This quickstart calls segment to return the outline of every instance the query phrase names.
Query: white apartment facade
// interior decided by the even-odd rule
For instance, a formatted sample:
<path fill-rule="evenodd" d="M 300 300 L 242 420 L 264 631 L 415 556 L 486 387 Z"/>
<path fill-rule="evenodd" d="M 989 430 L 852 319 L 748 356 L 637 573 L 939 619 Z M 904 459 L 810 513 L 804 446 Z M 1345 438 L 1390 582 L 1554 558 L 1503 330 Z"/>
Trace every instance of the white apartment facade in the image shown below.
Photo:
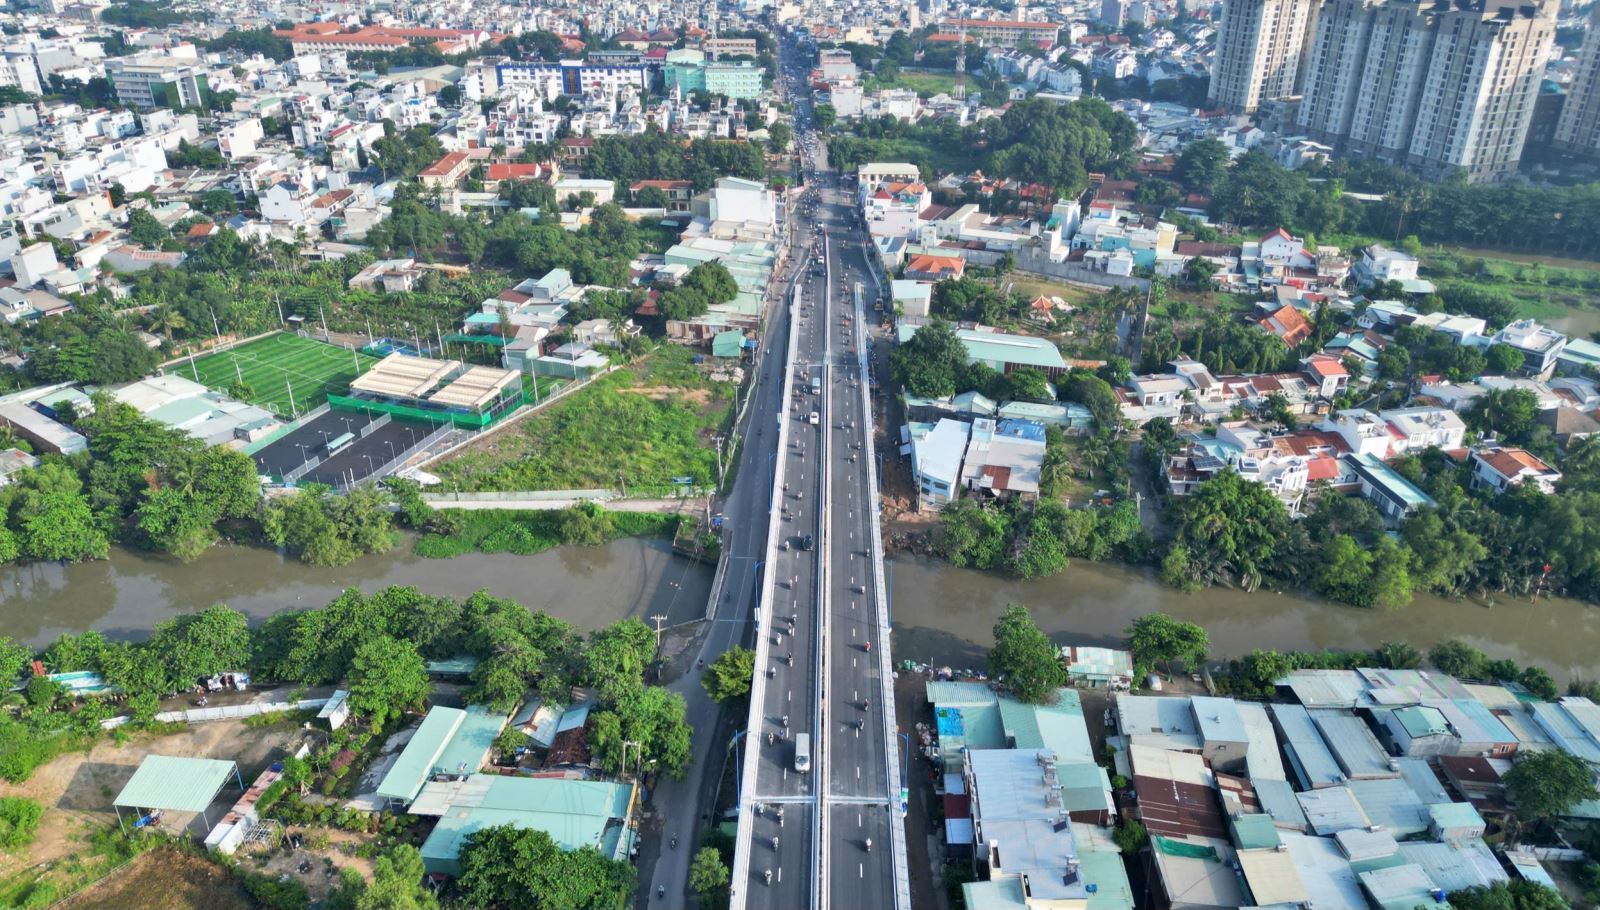
<path fill-rule="evenodd" d="M 1317 14 L 1315 0 L 1227 0 L 1224 5 L 1212 67 L 1210 94 L 1211 100 L 1237 113 L 1253 113 L 1262 102 L 1294 95 L 1299 84 L 1304 46 Z"/>

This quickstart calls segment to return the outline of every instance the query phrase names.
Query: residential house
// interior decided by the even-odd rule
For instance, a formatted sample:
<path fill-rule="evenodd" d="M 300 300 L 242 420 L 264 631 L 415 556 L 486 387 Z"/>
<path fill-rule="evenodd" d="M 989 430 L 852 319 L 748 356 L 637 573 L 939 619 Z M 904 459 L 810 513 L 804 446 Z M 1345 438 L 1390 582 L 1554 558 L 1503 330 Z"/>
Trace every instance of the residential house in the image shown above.
<path fill-rule="evenodd" d="M 1262 329 L 1282 339 L 1287 347 L 1293 348 L 1311 335 L 1313 329 L 1310 323 L 1294 305 L 1286 304 L 1257 323 Z"/>
<path fill-rule="evenodd" d="M 1514 485 L 1531 484 L 1546 494 L 1553 493 L 1557 482 L 1561 479 L 1561 473 L 1532 453 L 1520 448 L 1510 447 L 1492 447 L 1472 450 L 1469 461 L 1472 467 L 1471 486 L 1499 493 Z"/>
<path fill-rule="evenodd" d="M 913 476 L 917 485 L 919 508 L 938 510 L 958 497 L 962 463 L 972 425 L 958 420 L 941 419 L 934 425 L 920 430 L 914 426 L 910 431 L 910 451 Z"/>
<path fill-rule="evenodd" d="M 1523 374 L 1542 379 L 1549 377 L 1567 343 L 1567 336 L 1530 319 L 1523 319 L 1508 324 L 1493 337 L 1493 342 L 1506 344 L 1524 354 Z"/>
<path fill-rule="evenodd" d="M 1435 505 L 1432 499 L 1391 467 L 1373 455 L 1350 453 L 1341 456 L 1341 462 L 1354 476 L 1362 495 L 1375 505 L 1379 511 L 1392 526 L 1420 510 Z"/>
<path fill-rule="evenodd" d="M 912 280 L 935 282 L 948 279 L 959 279 L 964 275 L 965 262 L 960 257 L 939 256 L 920 254 L 911 257 L 906 265 L 904 273 L 907 279 Z"/>
<path fill-rule="evenodd" d="M 1419 261 L 1416 257 L 1404 252 L 1386 248 L 1380 244 L 1373 244 L 1364 249 L 1358 268 L 1358 276 L 1365 282 L 1404 281 L 1418 279 Z"/>
<path fill-rule="evenodd" d="M 1327 400 L 1331 400 L 1345 390 L 1350 378 L 1348 371 L 1340 359 L 1326 354 L 1314 354 L 1301 361 L 1302 372 L 1313 384 L 1317 395 Z"/>

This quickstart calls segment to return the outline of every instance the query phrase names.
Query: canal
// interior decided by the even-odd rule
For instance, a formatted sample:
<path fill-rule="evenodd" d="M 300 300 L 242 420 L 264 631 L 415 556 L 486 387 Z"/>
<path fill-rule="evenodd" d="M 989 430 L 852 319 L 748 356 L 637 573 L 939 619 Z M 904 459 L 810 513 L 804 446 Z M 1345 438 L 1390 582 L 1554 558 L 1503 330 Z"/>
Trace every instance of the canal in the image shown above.
<path fill-rule="evenodd" d="M 388 585 L 412 585 L 428 593 L 461 597 L 482 589 L 567 620 L 587 631 L 627 617 L 669 616 L 669 624 L 699 618 L 704 612 L 713 573 L 711 568 L 671 554 L 669 541 L 662 538 L 623 539 L 598 547 L 563 547 L 530 556 L 473 553 L 445 560 L 426 559 L 413 554 L 411 537 L 387 554 L 363 557 L 351 565 L 325 569 L 310 567 L 268 549 L 242 546 L 217 547 L 188 565 L 124 548 L 113 548 L 109 559 L 66 566 L 50 563 L 11 567 L 0 572 L 0 633 L 40 648 L 62 633 L 96 629 L 116 638 L 140 639 L 166 619 L 222 602 L 245 613 L 255 623 L 280 610 L 321 607 L 352 586 L 368 593 Z"/>
<path fill-rule="evenodd" d="M 1158 610 L 1206 627 L 1218 658 L 1255 649 L 1369 649 L 1386 640 L 1404 641 L 1425 649 L 1445 637 L 1460 637 L 1495 657 L 1544 666 L 1560 680 L 1600 678 L 1600 610 L 1569 599 L 1452 601 L 1421 594 L 1409 608 L 1391 612 L 1356 609 L 1289 592 L 1243 592 L 1214 588 L 1189 596 L 1163 585 L 1148 570 L 1078 560 L 1056 577 L 1026 581 L 949 566 L 931 559 L 901 556 L 889 563 L 896 657 L 961 667 L 982 667 L 995 619 L 1009 601 L 1028 605 L 1041 627 L 1059 643 L 1116 644 L 1133 617 Z M 624 539 L 596 548 L 564 547 L 531 556 L 473 553 L 446 560 L 427 560 L 412 553 L 409 537 L 395 551 L 334 569 L 312 568 L 261 547 L 219 547 L 188 565 L 117 547 L 109 559 L 68 566 L 37 564 L 0 570 L 0 633 L 41 648 L 61 633 L 97 629 L 113 637 L 139 639 L 165 619 L 224 602 L 257 622 L 280 610 L 320 607 L 351 586 L 369 592 L 388 585 L 413 585 L 429 593 L 461 597 L 481 588 L 570 621 L 587 631 L 629 616 L 645 619 L 659 612 L 675 624 L 702 616 L 712 578 L 711 568 L 674 556 L 663 538 Z"/>
<path fill-rule="evenodd" d="M 889 587 L 893 597 L 894 656 L 956 667 L 981 667 L 992 641 L 992 626 L 1007 602 L 1027 605 L 1041 628 L 1057 642 L 1116 646 L 1132 618 L 1156 610 L 1202 625 L 1209 633 L 1214 657 L 1234 656 L 1253 650 L 1372 649 L 1385 640 L 1403 641 L 1425 650 L 1443 638 L 1459 637 L 1495 657 L 1546 667 L 1563 685 L 1569 678 L 1600 679 L 1600 610 L 1571 599 L 1549 598 L 1534 602 L 1502 598 L 1492 606 L 1480 600 L 1451 601 L 1420 593 L 1410 607 L 1391 612 L 1353 608 L 1287 592 L 1244 593 L 1217 587 L 1190 595 L 1161 584 L 1149 570 L 1076 560 L 1059 576 L 1027 581 L 952 567 L 933 560 L 901 556 L 891 562 Z"/>

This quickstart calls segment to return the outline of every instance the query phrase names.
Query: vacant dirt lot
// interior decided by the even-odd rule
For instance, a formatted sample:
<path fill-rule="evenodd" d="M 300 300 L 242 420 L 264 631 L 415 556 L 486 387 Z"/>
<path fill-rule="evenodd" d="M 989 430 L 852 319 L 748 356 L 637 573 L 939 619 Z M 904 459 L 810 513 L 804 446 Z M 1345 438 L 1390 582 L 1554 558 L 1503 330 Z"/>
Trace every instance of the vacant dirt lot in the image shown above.
<path fill-rule="evenodd" d="M 0 876 L 21 868 L 58 859 L 78 849 L 77 837 L 84 828 L 103 828 L 117 820 L 111 802 L 145 757 L 152 754 L 237 760 L 246 785 L 300 732 L 293 726 L 248 727 L 238 721 L 220 721 L 195 725 L 179 733 L 161 736 L 141 735 L 121 746 L 108 738 L 89 751 L 63 755 L 36 770 L 29 780 L 21 784 L 0 783 L 0 796 L 22 796 L 36 800 L 46 807 L 37 839 L 25 855 L 0 856 Z M 237 798 L 238 789 L 224 789 L 224 799 Z"/>
<path fill-rule="evenodd" d="M 124 910 L 135 907 L 151 910 L 251 910 L 255 906 L 219 867 L 198 857 L 163 849 L 143 854 L 123 869 L 58 905 L 61 910 Z"/>

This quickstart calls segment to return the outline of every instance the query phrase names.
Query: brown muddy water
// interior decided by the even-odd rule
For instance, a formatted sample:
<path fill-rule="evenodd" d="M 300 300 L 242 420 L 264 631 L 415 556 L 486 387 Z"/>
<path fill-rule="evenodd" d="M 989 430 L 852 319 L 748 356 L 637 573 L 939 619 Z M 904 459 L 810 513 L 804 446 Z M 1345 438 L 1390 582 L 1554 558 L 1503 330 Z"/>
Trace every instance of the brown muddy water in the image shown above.
<path fill-rule="evenodd" d="M 1132 618 L 1157 610 L 1206 627 L 1215 657 L 1235 656 L 1252 650 L 1369 649 L 1384 641 L 1404 641 L 1424 650 L 1443 638 L 1460 637 L 1494 657 L 1543 666 L 1563 683 L 1571 677 L 1600 678 L 1600 610 L 1571 599 L 1548 598 L 1535 601 L 1502 598 L 1492 605 L 1480 600 L 1451 601 L 1420 594 L 1408 608 L 1391 612 L 1358 609 L 1288 592 L 1242 592 L 1216 588 L 1189 595 L 1161 584 L 1149 570 L 1075 560 L 1063 574 L 1050 578 L 1027 581 L 951 567 L 930 559 L 899 556 L 889 566 L 894 625 L 894 657 L 959 667 L 981 667 L 992 641 L 992 626 L 1007 602 L 1025 603 L 1042 629 L 1058 644 L 1116 645 Z"/>
<path fill-rule="evenodd" d="M 623 618 L 667 614 L 671 624 L 703 616 L 713 570 L 670 553 L 670 541 L 658 538 L 622 539 L 600 547 L 563 547 L 530 556 L 471 553 L 443 561 L 415 556 L 409 537 L 388 554 L 364 557 L 349 566 L 326 569 L 310 567 L 268 549 L 239 546 L 219 547 L 188 564 L 114 547 L 109 559 L 67 566 L 52 563 L 13 567 L 0 571 L 0 633 L 34 646 L 43 646 L 62 633 L 95 629 L 117 638 L 141 639 L 163 620 L 222 602 L 245 613 L 255 623 L 280 610 L 321 607 L 352 586 L 368 593 L 388 585 L 413 585 L 429 593 L 461 597 L 481 589 L 563 618 L 588 631 Z"/>
<path fill-rule="evenodd" d="M 1566 598 L 1455 602 L 1422 595 L 1407 609 L 1390 612 L 1355 609 L 1290 592 L 1241 592 L 1214 588 L 1189 596 L 1163 585 L 1146 569 L 1076 561 L 1061 575 L 1027 582 L 949 566 L 934 560 L 899 555 L 887 565 L 893 606 L 895 657 L 956 666 L 981 667 L 997 616 L 1009 601 L 1028 605 L 1042 628 L 1058 643 L 1115 644 L 1133 617 L 1159 610 L 1206 627 L 1218 658 L 1255 649 L 1369 649 L 1386 640 L 1402 640 L 1424 649 L 1445 637 L 1461 637 L 1492 655 L 1547 668 L 1560 680 L 1600 678 L 1600 610 Z M 142 639 L 161 621 L 223 602 L 259 621 L 280 610 L 322 606 L 350 586 L 369 592 L 387 585 L 413 585 L 432 594 L 464 596 L 480 588 L 566 619 L 587 631 L 622 618 L 666 614 L 672 624 L 703 615 L 713 570 L 672 555 L 667 540 L 624 539 L 596 548 L 564 547 L 531 556 L 473 553 L 441 561 L 413 555 L 409 538 L 394 551 L 331 570 L 308 567 L 264 548 L 221 547 L 188 565 L 114 547 L 110 559 L 64 567 L 53 563 L 0 570 L 0 633 L 40 647 L 62 633 L 96 629 L 118 638 Z"/>

